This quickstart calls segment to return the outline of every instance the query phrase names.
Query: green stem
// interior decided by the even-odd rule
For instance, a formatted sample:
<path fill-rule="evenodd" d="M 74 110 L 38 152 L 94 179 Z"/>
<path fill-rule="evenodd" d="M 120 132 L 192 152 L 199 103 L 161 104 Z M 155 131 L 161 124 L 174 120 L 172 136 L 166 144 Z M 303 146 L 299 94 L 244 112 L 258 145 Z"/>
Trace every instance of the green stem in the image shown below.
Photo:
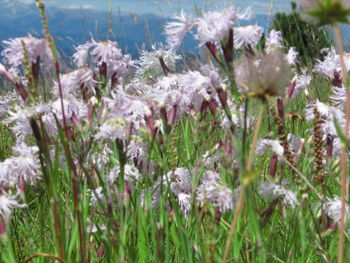
<path fill-rule="evenodd" d="M 240 192 L 238 201 L 237 202 L 236 207 L 231 225 L 230 226 L 230 230 L 229 235 L 226 241 L 223 257 L 223 262 L 226 263 L 228 259 L 228 256 L 232 242 L 233 237 L 235 230 L 241 211 L 243 207 L 245 191 L 248 183 L 244 181 L 244 177 L 251 172 L 255 154 L 255 150 L 257 141 L 259 136 L 260 129 L 262 124 L 264 108 L 264 104 L 263 103 L 260 107 L 257 121 L 256 126 L 251 145 L 245 174 L 243 175 L 243 181 Z"/>

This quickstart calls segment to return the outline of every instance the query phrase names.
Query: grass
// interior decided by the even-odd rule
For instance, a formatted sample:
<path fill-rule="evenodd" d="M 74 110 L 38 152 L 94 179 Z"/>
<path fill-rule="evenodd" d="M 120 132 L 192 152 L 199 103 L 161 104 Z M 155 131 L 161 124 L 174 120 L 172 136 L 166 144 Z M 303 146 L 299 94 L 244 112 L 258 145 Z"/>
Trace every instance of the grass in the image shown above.
<path fill-rule="evenodd" d="M 149 204 L 152 198 L 152 192 L 145 194 L 147 209 L 140 205 L 141 194 L 140 190 L 134 192 L 126 204 L 114 199 L 111 212 L 106 212 L 106 207 L 91 208 L 89 204 L 86 180 L 81 180 L 80 207 L 84 229 L 89 229 L 89 221 L 106 226 L 108 231 L 98 230 L 95 234 L 87 231 L 84 239 L 88 258 L 94 262 L 221 262 L 230 223 L 233 215 L 227 212 L 217 221 L 217 211 L 211 207 L 196 209 L 185 219 L 174 197 L 162 198 L 158 209 L 153 209 Z M 321 231 L 314 205 L 317 200 L 311 192 L 303 202 L 302 206 L 292 211 L 278 204 L 268 221 L 261 227 L 259 223 L 260 216 L 271 204 L 261 200 L 256 192 L 256 187 L 262 179 L 269 177 L 269 156 L 265 155 L 254 163 L 255 170 L 257 174 L 246 196 L 247 202 L 238 221 L 237 227 L 232 244 L 229 262 L 322 262 L 326 254 L 331 263 L 336 257 L 337 231 Z M 26 209 L 15 211 L 7 238 L 2 239 L 0 262 L 22 262 L 31 255 L 40 252 L 55 255 L 59 254 L 54 228 L 54 222 L 50 213 L 50 201 L 45 190 L 39 185 L 27 187 L 25 198 L 28 205 Z M 174 162 L 179 167 L 200 167 L 199 161 L 202 154 L 214 147 L 218 140 L 224 140 L 226 135 L 219 129 L 210 130 L 211 117 L 207 116 L 208 121 L 194 122 L 188 119 L 182 121 L 175 127 L 170 139 L 168 155 L 162 158 L 156 146 L 150 154 L 158 167 L 157 177 L 174 167 Z M 70 183 L 70 173 L 65 168 L 62 172 L 54 169 L 55 186 L 57 195 L 55 205 L 60 217 L 65 262 L 80 262 L 77 222 L 74 215 L 74 208 Z M 294 134 L 305 138 L 309 136 L 311 127 L 306 121 L 296 120 L 294 126 Z M 2 156 L 9 155 L 13 139 L 3 127 L 1 134 Z M 306 155 L 297 166 L 309 179 L 312 172 L 312 156 Z M 223 169 L 220 173 L 224 179 L 233 189 L 238 186 L 237 177 L 230 169 Z M 288 108 L 303 115 L 304 101 L 296 99 Z M 268 125 L 265 117 L 260 137 L 276 132 L 275 126 Z M 339 184 L 332 179 L 327 180 L 328 191 L 334 194 L 338 194 Z M 279 171 L 286 180 L 293 181 L 289 167 L 283 166 Z M 153 184 L 154 178 L 144 178 L 141 189 L 146 189 Z M 30 262 L 50 262 L 47 258 L 39 255 Z M 328 83 L 322 83 L 318 88 L 325 90 L 329 89 Z M 112 152 L 111 158 L 118 159 L 118 152 Z M 291 121 L 287 121 L 287 132 L 290 132 Z M 169 214 L 169 204 L 173 210 Z M 312 149 L 305 149 L 307 154 Z M 251 104 L 253 112 L 255 107 Z"/>

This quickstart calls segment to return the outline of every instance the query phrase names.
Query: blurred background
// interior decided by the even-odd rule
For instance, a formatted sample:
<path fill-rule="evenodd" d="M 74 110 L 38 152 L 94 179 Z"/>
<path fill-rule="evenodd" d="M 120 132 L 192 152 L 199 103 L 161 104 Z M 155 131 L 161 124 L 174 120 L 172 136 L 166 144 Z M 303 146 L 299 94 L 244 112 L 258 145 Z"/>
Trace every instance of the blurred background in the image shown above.
<path fill-rule="evenodd" d="M 203 12 L 222 9 L 228 6 L 233 5 L 242 10 L 248 7 L 252 9 L 253 16 L 251 21 L 241 21 L 240 24 L 259 24 L 267 33 L 278 13 L 288 15 L 298 11 L 298 7 L 293 10 L 290 0 L 248 0 L 242 1 L 226 0 L 107 0 L 45 0 L 51 33 L 54 37 L 63 59 L 68 58 L 74 51 L 74 47 L 87 41 L 92 37 L 96 40 L 116 40 L 121 48 L 132 55 L 133 59 L 137 59 L 141 49 L 149 50 L 152 44 L 166 42 L 162 31 L 165 23 L 182 10 L 194 16 L 199 15 Z M 0 53 L 3 48 L 1 42 L 10 38 L 21 37 L 30 34 L 36 37 L 42 37 L 42 27 L 39 14 L 34 0 L 0 0 Z M 200 50 L 192 36 L 188 34 L 181 48 L 180 52 L 188 54 L 199 54 Z M 349 50 L 350 31 L 349 26 L 342 25 L 345 47 Z M 289 28 L 286 32 L 294 33 L 295 28 Z M 283 20 L 279 19 L 280 26 L 285 27 Z M 328 35 L 332 39 L 332 32 Z"/>
<path fill-rule="evenodd" d="M 162 29 L 165 23 L 182 10 L 189 14 L 197 15 L 202 12 L 220 9 L 233 4 L 241 10 L 251 6 L 253 15 L 251 23 L 257 23 L 267 31 L 275 12 L 287 12 L 291 11 L 290 0 L 276 0 L 272 1 L 260 0 L 233 1 L 201 0 L 49 0 L 45 0 L 51 33 L 55 36 L 60 52 L 68 57 L 73 52 L 74 47 L 87 41 L 92 37 L 96 40 L 103 40 L 108 39 L 117 41 L 124 51 L 131 53 L 134 59 L 138 57 L 141 48 L 149 49 L 152 43 L 164 42 L 164 37 L 162 33 Z M 38 11 L 34 0 L 0 0 L 0 41 L 15 37 L 21 37 L 30 34 L 37 37 L 42 36 L 42 28 Z M 193 53 L 199 52 L 196 42 L 189 35 L 185 40 L 182 50 Z M 0 43 L 0 52 L 2 47 Z"/>

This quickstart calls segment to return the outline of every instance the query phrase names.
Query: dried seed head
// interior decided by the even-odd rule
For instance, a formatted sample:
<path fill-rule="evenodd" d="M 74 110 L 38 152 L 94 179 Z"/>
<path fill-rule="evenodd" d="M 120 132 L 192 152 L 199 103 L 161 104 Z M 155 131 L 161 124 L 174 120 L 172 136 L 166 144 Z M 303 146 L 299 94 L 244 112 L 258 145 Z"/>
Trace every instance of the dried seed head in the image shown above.
<path fill-rule="evenodd" d="M 236 81 L 242 93 L 246 94 L 248 96 L 257 97 L 264 101 L 271 97 L 282 95 L 285 89 L 288 85 L 292 74 L 291 68 L 285 60 L 284 55 L 280 50 L 275 50 L 265 55 L 259 54 L 256 60 L 243 57 L 241 61 L 236 65 L 235 70 Z"/>

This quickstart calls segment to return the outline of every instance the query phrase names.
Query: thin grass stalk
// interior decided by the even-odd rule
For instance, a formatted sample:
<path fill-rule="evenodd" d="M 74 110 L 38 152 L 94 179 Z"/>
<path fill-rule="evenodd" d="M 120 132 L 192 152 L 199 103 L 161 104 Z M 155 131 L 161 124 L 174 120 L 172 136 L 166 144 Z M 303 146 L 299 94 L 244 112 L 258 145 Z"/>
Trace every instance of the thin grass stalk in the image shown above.
<path fill-rule="evenodd" d="M 232 242 L 233 237 L 235 230 L 241 211 L 243 207 L 245 191 L 246 190 L 247 182 L 246 182 L 243 177 L 243 184 L 242 184 L 240 192 L 238 201 L 237 201 L 233 219 L 231 224 L 230 226 L 230 230 L 229 235 L 226 241 L 223 257 L 223 262 L 225 263 L 227 262 L 230 249 Z M 245 173 L 249 175 L 252 169 L 255 153 L 256 144 L 259 136 L 260 129 L 262 124 L 264 108 L 265 108 L 263 103 L 260 107 L 257 121 L 256 126 L 251 145 Z M 246 176 L 245 174 L 244 177 Z"/>
<path fill-rule="evenodd" d="M 62 87 L 60 79 L 60 70 L 58 54 L 55 43 L 52 36 L 50 34 L 45 10 L 45 6 L 41 0 L 36 0 L 36 2 L 42 18 L 42 24 L 44 28 L 44 32 L 50 47 L 53 57 L 55 69 L 55 73 L 58 85 L 59 91 L 59 95 L 61 104 L 64 132 L 67 140 L 71 137 L 68 132 L 67 120 L 66 122 L 63 99 Z M 74 162 L 72 158 L 70 148 L 68 140 L 65 146 L 65 154 L 70 168 L 72 172 L 72 176 L 71 181 L 72 185 L 73 197 L 74 210 L 77 218 L 78 223 L 79 237 L 79 247 L 81 258 L 81 262 L 84 263 L 86 262 L 85 257 L 85 245 L 82 225 L 79 206 L 79 183 L 78 185 L 79 178 Z"/>
<path fill-rule="evenodd" d="M 64 240 L 62 240 L 62 234 L 60 233 L 64 233 L 61 227 L 61 221 L 59 216 L 57 203 L 58 203 L 54 189 L 54 186 L 50 175 L 54 174 L 51 159 L 50 161 L 49 153 L 47 148 L 47 144 L 44 143 L 43 137 L 45 137 L 45 130 L 43 125 L 41 125 L 41 132 L 39 129 L 38 125 L 34 119 L 31 119 L 30 122 L 31 126 L 36 142 L 36 143 L 39 148 L 39 154 L 40 162 L 47 187 L 47 189 L 49 196 L 49 201 L 54 222 L 54 226 L 56 238 L 57 243 L 60 257 L 64 259 L 64 251 L 63 246 Z"/>
<path fill-rule="evenodd" d="M 338 258 L 337 262 L 342 263 L 344 255 L 344 244 L 345 240 L 344 236 L 345 226 L 346 202 L 347 190 L 347 149 L 345 144 L 343 144 L 341 156 L 341 216 L 339 222 L 339 227 L 338 250 Z M 341 61 L 342 72 L 343 76 L 342 81 L 346 88 L 346 121 L 344 134 L 347 141 L 348 140 L 350 121 L 350 92 L 348 88 L 347 81 L 347 72 L 344 59 L 344 52 L 341 34 L 340 29 L 338 25 L 334 25 L 333 29 L 335 33 L 335 37 L 339 55 L 340 55 Z"/>

